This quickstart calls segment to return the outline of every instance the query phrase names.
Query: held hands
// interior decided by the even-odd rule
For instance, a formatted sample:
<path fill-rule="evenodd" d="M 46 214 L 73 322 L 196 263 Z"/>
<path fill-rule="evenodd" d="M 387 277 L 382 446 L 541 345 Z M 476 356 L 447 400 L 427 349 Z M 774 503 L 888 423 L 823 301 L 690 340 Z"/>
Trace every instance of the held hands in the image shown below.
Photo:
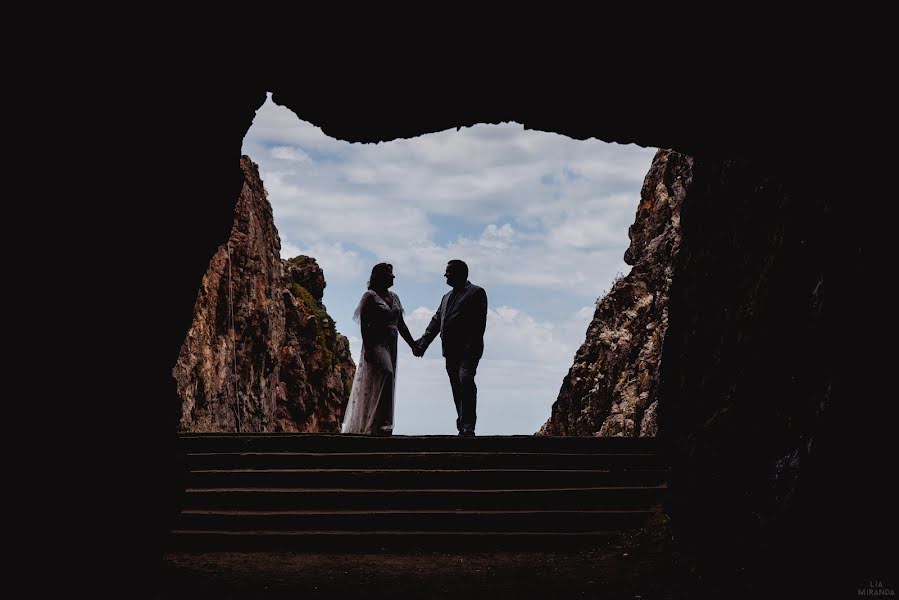
<path fill-rule="evenodd" d="M 417 357 L 421 357 L 425 354 L 425 350 L 422 346 L 419 341 L 414 341 L 410 346 L 412 350 L 413 355 Z"/>

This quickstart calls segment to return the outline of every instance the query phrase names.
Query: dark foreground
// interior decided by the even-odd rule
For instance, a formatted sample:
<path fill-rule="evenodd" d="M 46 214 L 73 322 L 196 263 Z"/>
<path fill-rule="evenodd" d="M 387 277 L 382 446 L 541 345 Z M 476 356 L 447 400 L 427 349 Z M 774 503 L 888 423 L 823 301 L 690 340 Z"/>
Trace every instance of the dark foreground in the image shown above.
<path fill-rule="evenodd" d="M 360 554 L 264 553 L 170 553 L 163 558 L 155 598 L 258 598 L 353 597 L 437 598 L 441 597 L 484 598 L 677 598 L 684 594 L 676 580 L 669 534 L 664 524 L 657 521 L 645 529 L 629 533 L 600 547 L 575 553 L 497 552 L 484 553 L 392 552 Z"/>

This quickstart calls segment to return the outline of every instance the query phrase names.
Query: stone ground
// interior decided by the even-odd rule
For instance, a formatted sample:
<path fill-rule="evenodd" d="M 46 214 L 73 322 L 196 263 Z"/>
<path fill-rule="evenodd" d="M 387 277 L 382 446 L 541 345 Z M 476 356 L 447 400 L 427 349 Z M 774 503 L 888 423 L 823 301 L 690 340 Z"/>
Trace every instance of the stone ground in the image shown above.
<path fill-rule="evenodd" d="M 483 598 L 677 598 L 683 595 L 675 574 L 673 554 L 664 516 L 660 515 L 648 528 L 624 535 L 597 548 L 575 552 L 494 552 L 486 553 L 388 552 L 367 554 L 255 553 L 170 553 L 163 558 L 154 598 L 259 598 L 356 597 L 435 598 L 448 597 Z"/>

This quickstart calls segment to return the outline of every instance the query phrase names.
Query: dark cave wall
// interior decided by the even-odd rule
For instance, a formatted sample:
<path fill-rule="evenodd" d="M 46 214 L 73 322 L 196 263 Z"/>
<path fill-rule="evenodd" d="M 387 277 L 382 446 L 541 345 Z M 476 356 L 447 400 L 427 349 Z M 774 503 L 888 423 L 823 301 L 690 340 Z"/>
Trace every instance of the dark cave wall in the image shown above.
<path fill-rule="evenodd" d="M 561 95 L 551 86 L 522 87 L 494 81 L 489 74 L 465 80 L 478 91 L 459 98 L 427 80 L 373 87 L 344 69 L 337 75 L 308 72 L 304 86 L 284 74 L 267 80 L 236 64 L 221 78 L 196 79 L 200 70 L 189 69 L 147 97 L 143 84 L 132 98 L 147 110 L 138 114 L 145 154 L 125 180 L 143 182 L 133 194 L 148 207 L 128 233 L 151 286 L 131 298 L 126 317 L 144 317 L 148 337 L 117 362 L 122 382 L 142 381 L 126 401 L 134 432 L 128 441 L 134 456 L 127 502 L 118 507 L 138 554 L 127 555 L 131 562 L 156 556 L 183 488 L 181 460 L 175 438 L 180 406 L 170 371 L 190 322 L 198 285 L 214 252 L 227 237 L 242 178 L 238 165 L 242 140 L 267 92 L 328 133 L 353 142 L 409 136 L 475 122 L 520 121 L 527 127 L 678 150 L 698 158 L 691 195 L 683 214 L 684 241 L 672 286 L 661 387 L 659 435 L 674 463 L 670 512 L 676 537 L 702 577 L 738 577 L 746 556 L 755 556 L 757 580 L 769 582 L 757 557 L 768 547 L 793 560 L 847 552 L 830 536 L 805 537 L 823 516 L 829 531 L 849 529 L 847 512 L 832 512 L 839 502 L 827 479 L 843 465 L 838 437 L 845 429 L 846 403 L 856 390 L 828 388 L 826 353 L 833 328 L 823 325 L 822 238 L 827 205 L 836 196 L 821 173 L 824 161 L 799 143 L 827 139 L 816 123 L 792 108 L 773 120 L 765 110 L 739 110 L 705 94 L 700 82 L 668 95 L 661 111 L 657 94 L 589 94 L 574 86 Z M 859 564 L 875 556 L 868 537 L 883 500 L 874 490 L 863 498 L 870 510 L 853 549 Z M 639 90 L 646 73 L 636 67 L 634 76 L 603 75 L 609 88 Z M 795 107 L 806 106 L 798 89 L 770 84 L 768 102 L 785 97 Z M 191 152 L 174 156 L 168 169 L 154 168 L 154 159 L 175 140 Z M 825 583 L 838 573 L 831 558 L 817 577 Z M 122 403 L 118 389 L 108 390 L 109 407 Z M 865 364 L 856 352 L 847 361 L 853 371 Z M 759 155 L 773 160 L 766 166 L 750 161 Z M 720 156 L 736 157 L 742 162 L 722 162 Z M 870 418 L 876 420 L 880 406 L 873 406 Z M 843 248 L 859 250 L 851 240 Z M 856 481 L 840 474 L 838 482 Z"/>
<path fill-rule="evenodd" d="M 743 578 L 746 586 L 786 566 L 798 574 L 800 561 L 812 558 L 806 535 L 814 536 L 815 517 L 825 516 L 820 509 L 839 480 L 824 481 L 821 468 L 832 460 L 829 447 L 833 441 L 831 393 L 834 373 L 824 316 L 826 243 L 825 226 L 829 196 L 820 189 L 806 163 L 794 163 L 791 169 L 755 162 L 696 158 L 690 192 L 682 211 L 683 244 L 675 258 L 669 303 L 669 328 L 664 345 L 659 394 L 659 432 L 674 462 L 669 509 L 683 550 L 696 560 L 705 579 Z"/>
<path fill-rule="evenodd" d="M 105 226 L 98 239 L 109 245 L 94 253 L 99 257 L 109 256 L 108 262 L 94 265 L 110 281 L 110 296 L 125 298 L 104 315 L 108 323 L 138 323 L 140 342 L 134 342 L 134 329 L 130 326 L 117 333 L 102 353 L 109 376 L 97 390 L 103 411 L 116 415 L 104 431 L 121 431 L 111 448 L 105 439 L 103 451 L 111 453 L 109 472 L 116 474 L 118 486 L 106 504 L 116 524 L 110 547 L 130 549 L 116 554 L 113 562 L 102 570 L 106 578 L 117 570 L 131 582 L 152 579 L 166 535 L 178 513 L 186 482 L 186 464 L 176 436 L 182 405 L 171 370 L 193 318 L 193 309 L 203 276 L 218 246 L 227 240 L 233 221 L 234 209 L 245 179 L 240 167 L 242 141 L 257 109 L 265 100 L 265 88 L 245 80 L 208 80 L 192 69 L 180 80 L 170 72 L 155 87 L 144 81 L 129 94 L 121 92 L 127 113 L 116 115 L 118 122 L 132 124 L 125 147 L 135 152 L 108 171 L 117 191 L 107 209 L 116 219 L 114 227 Z M 121 260 L 109 248 L 128 248 L 130 261 L 140 269 L 140 279 L 121 277 Z M 121 189 L 130 192 L 123 200 Z"/>

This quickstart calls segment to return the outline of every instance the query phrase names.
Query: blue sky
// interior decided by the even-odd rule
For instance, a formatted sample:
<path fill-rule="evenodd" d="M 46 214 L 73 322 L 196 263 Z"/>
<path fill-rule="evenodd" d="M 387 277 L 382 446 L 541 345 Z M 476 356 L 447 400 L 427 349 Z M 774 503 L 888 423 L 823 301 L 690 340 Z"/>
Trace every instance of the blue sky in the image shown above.
<path fill-rule="evenodd" d="M 392 262 L 396 279 L 393 291 L 400 296 L 413 337 L 421 335 L 447 286 L 442 276 L 447 259 L 459 258 L 469 263 L 471 281 L 487 289 L 489 307 L 485 353 L 478 370 L 478 434 L 532 434 L 546 421 L 563 379 L 584 336 L 597 300 L 610 286 L 616 275 L 630 272 L 623 259 L 644 178 L 655 150 L 594 140 L 577 141 L 553 133 L 525 130 L 519 123 L 484 124 L 379 144 L 352 144 L 329 137 L 268 97 L 244 139 L 243 151 L 257 163 L 271 203 L 285 259 L 302 253 L 318 259 L 328 281 L 323 300 L 339 331 L 350 339 L 354 360 L 358 361 L 360 345 L 358 326 L 351 318 L 374 263 Z M 455 412 L 438 342 L 421 358 L 415 358 L 400 340 L 395 419 L 395 434 L 455 434 Z"/>

